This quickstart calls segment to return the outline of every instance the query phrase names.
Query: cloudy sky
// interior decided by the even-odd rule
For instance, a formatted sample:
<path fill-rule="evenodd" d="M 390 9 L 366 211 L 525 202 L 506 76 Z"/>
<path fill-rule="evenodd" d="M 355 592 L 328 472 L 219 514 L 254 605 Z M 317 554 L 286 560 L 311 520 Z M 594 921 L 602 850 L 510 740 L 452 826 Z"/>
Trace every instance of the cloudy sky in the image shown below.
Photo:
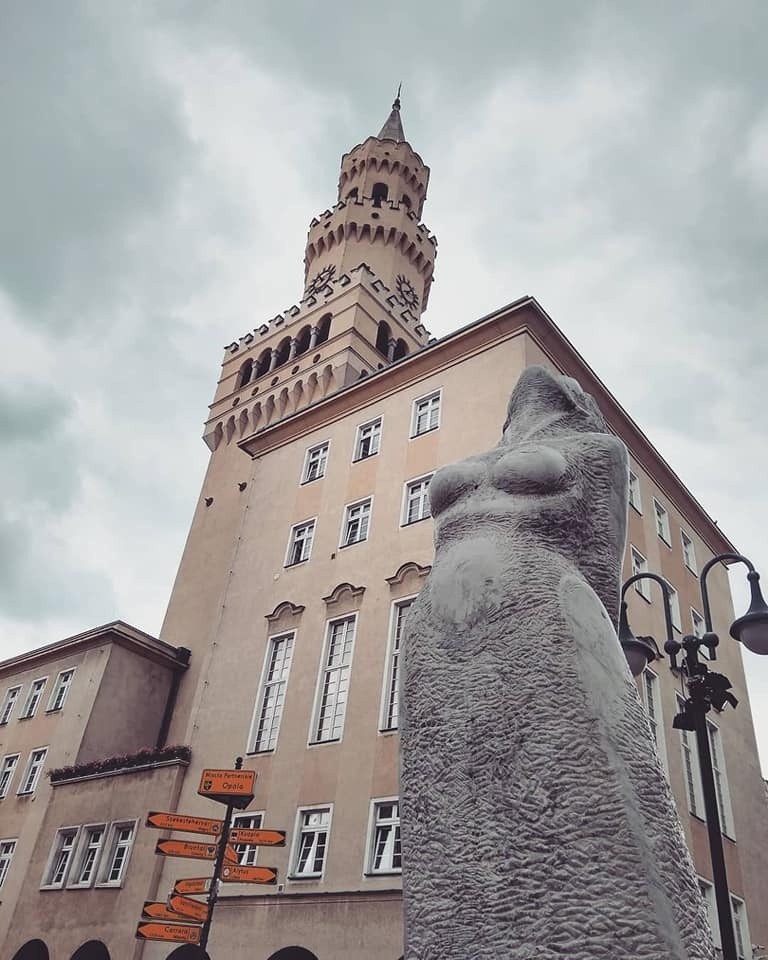
<path fill-rule="evenodd" d="M 762 0 L 710 0 L 699 4 L 494 0 L 351 3 L 165 0 L 161 2 L 7 0 L 0 8 L 0 190 L 0 325 L 2 329 L 0 396 L 0 656 L 9 656 L 119 616 L 153 633 L 159 628 L 206 463 L 207 449 L 199 438 L 225 344 L 299 298 L 308 220 L 334 202 L 340 154 L 380 128 L 401 79 L 405 133 L 433 170 L 424 220 L 440 239 L 439 257 L 426 323 L 435 335 L 444 334 L 521 295 L 535 295 L 740 548 L 768 571 L 765 416 L 768 393 L 768 85 L 765 59 L 768 7 Z M 764 761 L 768 771 L 768 664 L 749 656 L 747 664 Z M 745 597 L 738 575 L 737 607 Z"/>

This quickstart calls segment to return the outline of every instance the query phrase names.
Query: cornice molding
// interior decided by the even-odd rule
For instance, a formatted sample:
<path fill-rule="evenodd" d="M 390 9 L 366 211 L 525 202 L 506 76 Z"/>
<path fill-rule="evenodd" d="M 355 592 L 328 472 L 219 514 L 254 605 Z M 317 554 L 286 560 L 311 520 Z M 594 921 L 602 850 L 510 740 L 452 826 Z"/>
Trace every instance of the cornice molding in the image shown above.
<path fill-rule="evenodd" d="M 344 595 L 348 593 L 352 599 L 359 599 L 364 593 L 367 587 L 363 586 L 355 586 L 348 582 L 342 582 L 335 587 L 328 595 L 322 598 L 326 605 L 330 606 L 340 602 Z"/>
<path fill-rule="evenodd" d="M 278 603 L 272 612 L 264 616 L 271 624 L 280 619 L 285 614 L 292 616 L 298 616 L 304 611 L 305 606 L 301 604 L 295 604 L 290 601 L 286 600 Z"/>
<path fill-rule="evenodd" d="M 390 577 L 384 578 L 391 588 L 401 585 L 410 573 L 415 573 L 418 577 L 425 578 L 431 571 L 432 565 L 421 565 L 414 561 L 407 561 L 400 566 L 395 573 Z"/>

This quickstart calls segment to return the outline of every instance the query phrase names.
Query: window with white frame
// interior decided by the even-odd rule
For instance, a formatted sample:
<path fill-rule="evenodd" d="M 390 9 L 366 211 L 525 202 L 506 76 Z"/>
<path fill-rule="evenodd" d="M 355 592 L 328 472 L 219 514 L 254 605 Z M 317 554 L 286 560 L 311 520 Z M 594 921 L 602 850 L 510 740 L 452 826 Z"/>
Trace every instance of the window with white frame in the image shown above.
<path fill-rule="evenodd" d="M 16 847 L 17 839 L 2 839 L 0 842 L 0 888 L 1 890 L 9 871 Z"/>
<path fill-rule="evenodd" d="M 382 730 L 397 729 L 399 721 L 399 661 L 405 623 L 408 613 L 413 602 L 413 598 L 397 601 L 392 608 L 387 668 L 385 679 L 385 688 L 384 705 L 382 719 Z"/>
<path fill-rule="evenodd" d="M 358 427 L 357 432 L 353 460 L 358 461 L 372 456 L 379 453 L 382 427 L 382 418 L 377 419 Z"/>
<path fill-rule="evenodd" d="M 638 513 L 642 513 L 642 504 L 639 478 L 630 470 L 629 477 L 629 503 Z"/>
<path fill-rule="evenodd" d="M 330 807 L 323 808 L 300 809 L 298 815 L 298 825 L 291 876 L 298 878 L 321 878 L 324 868 L 330 827 L 331 815 Z"/>
<path fill-rule="evenodd" d="M 368 536 L 372 506 L 372 502 L 370 498 L 358 503 L 347 506 L 346 510 L 342 535 L 342 546 L 346 546 L 367 540 Z"/>
<path fill-rule="evenodd" d="M 399 805 L 398 798 L 374 801 L 372 807 L 371 838 L 369 846 L 368 872 L 372 874 L 385 874 L 400 873 L 402 864 L 401 847 Z"/>
<path fill-rule="evenodd" d="M 256 708 L 250 743 L 248 749 L 249 753 L 270 751 L 275 749 L 277 741 L 292 658 L 295 634 L 292 632 L 269 638 L 261 688 Z"/>
<path fill-rule="evenodd" d="M 693 635 L 699 638 L 703 637 L 706 631 L 704 618 L 693 608 L 691 608 L 691 615 L 692 631 Z M 698 649 L 699 656 L 707 659 L 711 659 L 711 652 L 709 647 L 702 645 Z"/>
<path fill-rule="evenodd" d="M 40 748 L 32 751 L 27 767 L 23 776 L 17 793 L 20 795 L 26 795 L 34 793 L 47 755 L 47 748 Z"/>
<path fill-rule="evenodd" d="M 48 678 L 42 678 L 34 681 L 32 684 L 20 718 L 24 719 L 33 717 L 36 711 Z"/>
<path fill-rule="evenodd" d="M 121 886 L 129 859 L 135 832 L 135 821 L 112 823 L 107 849 L 107 853 L 101 875 L 100 885 Z"/>
<path fill-rule="evenodd" d="M 307 483 L 323 477 L 325 475 L 328 456 L 329 446 L 328 441 L 308 449 L 306 454 L 302 476 L 302 483 Z"/>
<path fill-rule="evenodd" d="M 733 819 L 729 792 L 721 734 L 718 726 L 707 719 L 707 725 L 715 786 L 721 830 L 725 834 L 730 837 L 734 837 Z"/>
<path fill-rule="evenodd" d="M 315 519 L 292 526 L 290 539 L 286 559 L 285 566 L 292 566 L 301 563 L 310 559 L 311 551 L 315 528 Z"/>
<path fill-rule="evenodd" d="M 47 711 L 52 712 L 58 711 L 63 708 L 71 683 L 75 673 L 75 667 L 59 672 L 51 697 L 48 704 Z"/>
<path fill-rule="evenodd" d="M 21 689 L 20 685 L 7 689 L 0 708 L 0 725 L 7 724 L 10 719 L 14 707 L 19 695 Z"/>
<path fill-rule="evenodd" d="M 685 531 L 681 529 L 681 535 L 683 556 L 686 567 L 693 573 L 697 575 L 698 571 L 696 556 L 695 551 L 695 546 L 691 537 L 687 535 Z"/>
<path fill-rule="evenodd" d="M 751 941 L 747 919 L 745 903 L 741 899 L 731 895 L 732 917 L 738 960 L 752 960 L 753 955 L 751 945 Z"/>
<path fill-rule="evenodd" d="M 19 758 L 20 754 L 7 755 L 3 758 L 2 765 L 0 765 L 0 799 L 3 799 L 8 793 Z"/>
<path fill-rule="evenodd" d="M 106 824 L 86 826 L 83 830 L 78 848 L 77 866 L 70 878 L 71 886 L 86 887 L 93 885 L 96 874 L 99 858 L 106 833 Z"/>
<path fill-rule="evenodd" d="M 669 591 L 669 597 L 671 618 L 673 626 L 678 632 L 682 632 L 682 623 L 678 592 L 669 581 L 665 581 Z"/>
<path fill-rule="evenodd" d="M 646 667 L 642 675 L 642 683 L 643 699 L 658 757 L 665 771 L 667 770 L 667 759 L 663 720 L 661 691 L 659 676 Z"/>
<path fill-rule="evenodd" d="M 313 742 L 331 741 L 340 739 L 343 730 L 349 687 L 351 665 L 356 623 L 355 615 L 328 623 L 325 657 L 319 684 L 318 700 L 313 727 Z"/>
<path fill-rule="evenodd" d="M 232 825 L 234 829 L 260 829 L 262 825 L 263 817 L 261 813 L 237 814 L 233 819 Z M 233 845 L 238 855 L 240 865 L 249 866 L 255 865 L 257 859 L 258 849 L 258 845 L 250 844 L 238 843 Z"/>
<path fill-rule="evenodd" d="M 657 534 L 668 546 L 671 546 L 671 538 L 668 511 L 654 498 L 654 511 Z"/>
<path fill-rule="evenodd" d="M 713 884 L 709 881 L 698 876 L 697 881 L 700 892 L 706 908 L 707 916 L 714 944 L 718 947 L 720 943 L 719 928 Z"/>
<path fill-rule="evenodd" d="M 632 576 L 648 572 L 648 566 L 647 561 L 643 555 L 633 546 L 630 548 Z M 634 582 L 634 590 L 646 600 L 650 602 L 651 598 L 650 593 L 650 584 L 648 579 L 643 579 Z"/>
<path fill-rule="evenodd" d="M 702 789 L 695 734 L 691 731 L 680 729 L 680 737 L 684 780 L 690 813 L 703 820 L 705 816 Z M 678 694 L 677 701 L 678 710 L 682 711 L 684 701 Z"/>
<path fill-rule="evenodd" d="M 415 400 L 413 406 L 411 437 L 415 437 L 440 427 L 441 392 L 437 391 L 429 396 Z"/>
<path fill-rule="evenodd" d="M 431 517 L 428 489 L 433 474 L 423 477 L 406 483 L 405 488 L 402 524 L 407 525 Z"/>
<path fill-rule="evenodd" d="M 47 870 L 43 880 L 43 887 L 60 888 L 65 884 L 73 858 L 80 826 L 59 829 L 56 834 Z"/>

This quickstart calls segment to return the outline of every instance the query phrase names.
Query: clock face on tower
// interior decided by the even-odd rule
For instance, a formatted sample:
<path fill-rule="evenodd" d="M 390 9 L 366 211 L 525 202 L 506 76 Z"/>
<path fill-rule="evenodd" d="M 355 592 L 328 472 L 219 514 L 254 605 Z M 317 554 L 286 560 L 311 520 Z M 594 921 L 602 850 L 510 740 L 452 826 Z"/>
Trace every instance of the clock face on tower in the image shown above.
<path fill-rule="evenodd" d="M 409 309 L 414 309 L 418 307 L 419 299 L 415 289 L 408 279 L 403 275 L 397 275 L 395 284 L 400 301 Z"/>
<path fill-rule="evenodd" d="M 335 273 L 335 266 L 331 265 L 327 265 L 318 272 L 308 283 L 306 288 L 305 295 L 319 294 L 329 283 Z"/>

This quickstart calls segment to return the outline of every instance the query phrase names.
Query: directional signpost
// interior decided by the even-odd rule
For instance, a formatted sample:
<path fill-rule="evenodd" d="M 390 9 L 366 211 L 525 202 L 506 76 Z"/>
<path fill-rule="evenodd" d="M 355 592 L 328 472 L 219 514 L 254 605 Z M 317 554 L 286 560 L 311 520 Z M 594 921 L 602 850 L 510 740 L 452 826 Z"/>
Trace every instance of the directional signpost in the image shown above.
<path fill-rule="evenodd" d="M 248 866 L 240 866 L 240 865 L 228 866 L 224 865 L 222 872 L 221 879 L 224 882 L 230 882 L 264 884 L 275 884 L 277 881 L 277 869 L 270 867 Z"/>
<path fill-rule="evenodd" d="M 199 945 L 205 957 L 214 908 L 217 901 L 220 881 L 241 883 L 272 884 L 277 883 L 277 869 L 270 867 L 240 866 L 238 853 L 232 844 L 236 843 L 260 846 L 285 846 L 286 831 L 259 829 L 231 828 L 233 810 L 247 808 L 254 796 L 255 772 L 242 769 L 242 757 L 237 757 L 234 769 L 204 769 L 197 794 L 226 805 L 224 819 L 213 819 L 166 812 L 149 811 L 145 824 L 150 827 L 213 836 L 210 842 L 163 839 L 157 841 L 155 853 L 163 856 L 214 861 L 213 876 L 208 878 L 189 878 L 177 880 L 167 903 L 148 901 L 144 905 L 144 920 L 137 926 L 136 937 L 142 940 L 161 940 Z M 191 898 L 194 894 L 207 896 L 206 903 Z"/>
<path fill-rule="evenodd" d="M 137 927 L 136 938 L 142 940 L 153 940 L 197 944 L 201 942 L 202 929 L 199 925 L 184 923 L 172 923 L 149 921 L 139 923 Z"/>
<path fill-rule="evenodd" d="M 171 813 L 150 811 L 147 816 L 146 826 L 161 829 L 168 829 L 191 833 L 220 836 L 223 826 L 223 820 L 205 818 Z"/>

